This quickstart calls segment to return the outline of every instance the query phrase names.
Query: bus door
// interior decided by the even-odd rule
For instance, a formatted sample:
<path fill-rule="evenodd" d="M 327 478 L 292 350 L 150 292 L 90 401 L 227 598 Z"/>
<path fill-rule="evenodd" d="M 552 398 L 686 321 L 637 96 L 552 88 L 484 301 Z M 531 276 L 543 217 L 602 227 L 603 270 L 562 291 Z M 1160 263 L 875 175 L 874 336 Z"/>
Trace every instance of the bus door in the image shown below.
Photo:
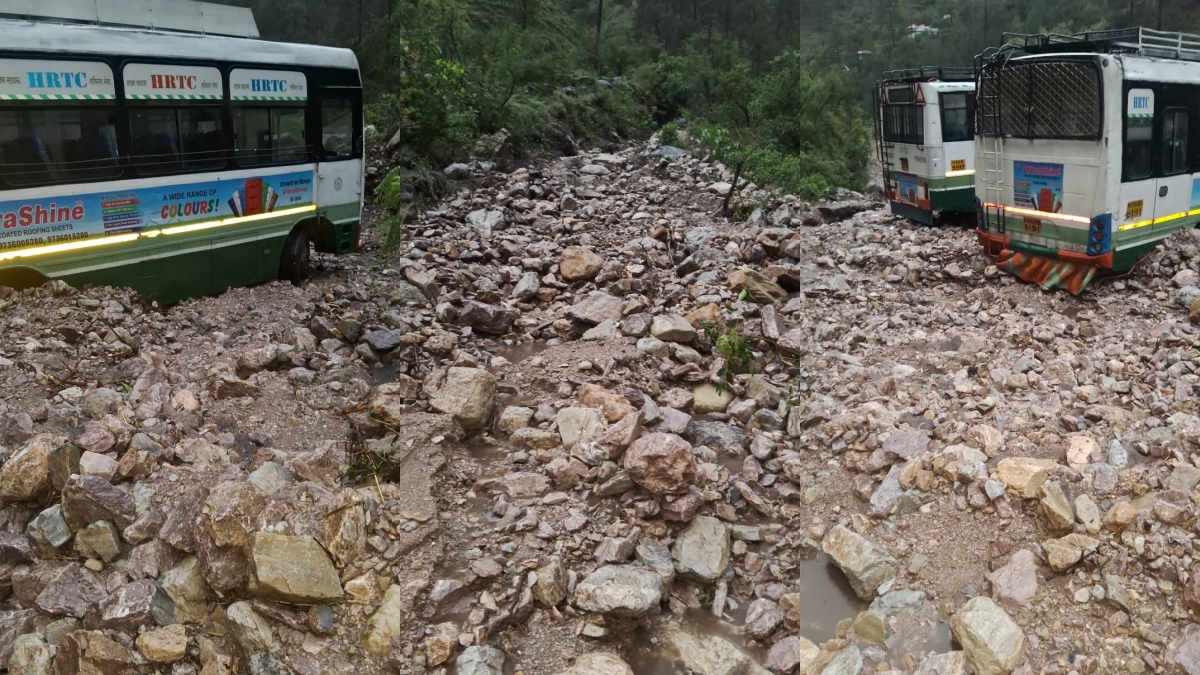
<path fill-rule="evenodd" d="M 319 139 L 316 196 L 316 203 L 322 215 L 333 223 L 339 245 L 343 245 L 342 229 L 356 227 L 360 218 L 363 193 L 363 144 L 362 93 L 359 87 L 323 87 L 317 87 L 321 129 Z"/>
<path fill-rule="evenodd" d="M 1156 198 L 1154 214 L 1156 228 L 1174 229 L 1180 225 L 1179 220 L 1185 217 L 1192 206 L 1192 179 L 1189 169 L 1190 160 L 1193 153 L 1190 148 L 1190 125 L 1192 114 L 1191 87 L 1166 84 L 1156 84 L 1154 97 L 1156 141 Z"/>

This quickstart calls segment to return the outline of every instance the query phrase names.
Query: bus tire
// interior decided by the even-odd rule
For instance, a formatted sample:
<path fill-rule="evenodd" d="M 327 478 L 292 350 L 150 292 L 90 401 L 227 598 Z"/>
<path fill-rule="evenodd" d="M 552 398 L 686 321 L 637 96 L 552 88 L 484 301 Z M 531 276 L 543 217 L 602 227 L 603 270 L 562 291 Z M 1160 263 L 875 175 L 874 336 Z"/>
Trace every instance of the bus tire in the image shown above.
<path fill-rule="evenodd" d="M 306 229 L 301 226 L 292 231 L 284 244 L 281 255 L 279 279 L 290 281 L 294 286 L 299 286 L 309 277 L 311 264 L 311 242 L 310 237 Z"/>

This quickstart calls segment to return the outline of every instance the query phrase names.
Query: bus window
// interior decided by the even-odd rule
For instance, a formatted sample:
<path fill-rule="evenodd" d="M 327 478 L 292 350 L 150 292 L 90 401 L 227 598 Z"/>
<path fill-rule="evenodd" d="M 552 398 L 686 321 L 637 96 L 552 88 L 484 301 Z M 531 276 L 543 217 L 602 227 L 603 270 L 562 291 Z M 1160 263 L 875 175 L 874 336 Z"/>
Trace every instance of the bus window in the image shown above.
<path fill-rule="evenodd" d="M 924 107 L 919 105 L 888 105 L 883 108 L 884 120 L 884 139 L 888 142 L 924 145 Z"/>
<path fill-rule="evenodd" d="M 939 96 L 942 120 L 942 142 L 956 142 L 973 140 L 973 131 L 971 127 L 971 116 L 968 109 L 968 93 L 944 93 Z"/>
<path fill-rule="evenodd" d="M 1164 113 L 1161 151 L 1163 175 L 1172 175 L 1184 172 L 1188 169 L 1187 153 L 1188 143 L 1188 115 L 1186 111 L 1178 109 L 1169 109 Z"/>
<path fill-rule="evenodd" d="M 242 107 L 234 110 L 236 154 L 238 163 L 243 166 L 253 166 L 299 162 L 306 158 L 308 150 L 305 137 L 305 109 L 298 107 L 263 108 L 255 107 Z"/>
<path fill-rule="evenodd" d="M 322 99 L 321 104 L 322 138 L 322 154 L 326 157 L 350 156 L 353 152 L 353 109 L 350 99 Z"/>
<path fill-rule="evenodd" d="M 7 184 L 14 186 L 40 185 L 59 182 L 99 180 L 116 177 L 120 172 L 116 136 L 115 109 L 110 107 L 75 106 L 60 108 L 37 108 L 15 107 L 0 110 L 0 173 Z"/>
<path fill-rule="evenodd" d="M 1126 116 L 1124 159 L 1124 180 L 1129 181 L 1147 179 L 1153 174 L 1152 146 L 1153 117 L 1136 117 Z"/>
<path fill-rule="evenodd" d="M 221 122 L 221 109 L 217 106 L 189 107 L 155 107 L 134 108 L 130 110 L 130 124 L 134 150 L 132 160 L 142 174 L 156 174 L 187 170 L 208 170 L 221 168 L 225 160 L 225 146 Z"/>

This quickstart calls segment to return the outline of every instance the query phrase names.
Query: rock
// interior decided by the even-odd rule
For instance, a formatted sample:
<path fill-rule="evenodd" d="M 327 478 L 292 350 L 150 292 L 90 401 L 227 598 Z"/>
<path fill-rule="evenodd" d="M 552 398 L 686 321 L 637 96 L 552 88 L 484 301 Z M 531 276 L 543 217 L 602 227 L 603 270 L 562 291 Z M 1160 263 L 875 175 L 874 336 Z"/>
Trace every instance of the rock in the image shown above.
<path fill-rule="evenodd" d="M 611 295 L 602 291 L 593 291 L 577 302 L 568 312 L 568 317 L 588 325 L 595 325 L 607 321 L 620 322 L 624 303 L 620 298 Z"/>
<path fill-rule="evenodd" d="M 504 224 L 505 220 L 503 212 L 498 210 L 494 210 L 478 209 L 467 214 L 467 224 L 485 236 L 491 234 L 493 230 Z"/>
<path fill-rule="evenodd" d="M 512 331 L 513 325 L 520 315 L 520 311 L 514 308 L 484 303 L 473 300 L 464 300 L 456 321 L 457 325 L 470 327 L 477 332 L 490 335 L 503 335 Z"/>
<path fill-rule="evenodd" d="M 43 434 L 34 437 L 27 441 L 22 448 L 8 458 L 0 468 L 0 501 L 25 501 L 37 499 L 51 488 L 50 471 L 50 455 L 62 442 L 61 437 Z"/>
<path fill-rule="evenodd" d="M 324 549 L 312 539 L 262 532 L 258 532 L 251 537 L 247 546 L 247 558 L 250 569 L 249 593 L 257 597 L 299 604 L 333 603 L 342 601 L 344 595 L 337 572 Z"/>
<path fill-rule="evenodd" d="M 1166 660 L 1175 666 L 1186 675 L 1200 675 L 1200 626 L 1195 623 L 1188 623 L 1170 644 L 1166 656 Z"/>
<path fill-rule="evenodd" d="M 483 430 L 491 416 L 496 394 L 496 377 L 489 372 L 475 368 L 452 367 L 447 370 L 446 378 L 430 401 L 431 407 L 440 412 L 451 415 L 467 432 Z"/>
<path fill-rule="evenodd" d="M 1061 572 L 1067 570 L 1081 560 L 1085 552 L 1095 549 L 1101 544 L 1098 540 L 1079 534 L 1069 534 L 1058 539 L 1053 539 L 1043 542 L 1042 546 L 1051 569 L 1056 572 Z"/>
<path fill-rule="evenodd" d="M 968 671 L 964 651 L 953 651 L 947 653 L 930 655 L 923 659 L 918 666 L 916 675 L 966 675 Z"/>
<path fill-rule="evenodd" d="M 17 638 L 13 641 L 11 654 L 7 660 L 7 671 L 9 675 L 47 675 L 51 674 L 52 653 L 51 649 L 38 633 L 28 633 Z M 0 658 L 0 665 L 5 662 Z"/>
<path fill-rule="evenodd" d="M 456 624 L 448 622 L 438 624 L 433 627 L 433 633 L 427 636 L 424 641 L 424 646 L 427 664 L 431 666 L 437 666 L 448 661 L 458 646 L 459 631 Z"/>
<path fill-rule="evenodd" d="M 740 456 L 744 454 L 747 444 L 746 434 L 740 429 L 725 422 L 692 420 L 688 423 L 685 431 L 695 445 L 708 447 L 714 450 L 727 455 Z"/>
<path fill-rule="evenodd" d="M 1056 482 L 1049 482 L 1042 485 L 1039 489 L 1039 498 L 1042 511 L 1046 518 L 1049 529 L 1054 532 L 1062 532 L 1070 530 L 1075 522 L 1075 514 L 1072 506 L 1066 497 L 1060 484 Z"/>
<path fill-rule="evenodd" d="M 527 427 L 534 414 L 534 410 L 528 407 L 512 406 L 508 406 L 501 412 L 497 421 L 497 430 L 507 435 L 511 435 L 518 430 Z"/>
<path fill-rule="evenodd" d="M 651 433 L 640 437 L 629 446 L 623 457 L 624 469 L 635 483 L 654 494 L 683 494 L 696 481 L 697 464 L 690 444 L 675 434 Z"/>
<path fill-rule="evenodd" d="M 1100 531 L 1101 525 L 1101 519 L 1098 507 L 1088 494 L 1084 493 L 1075 498 L 1075 510 L 1076 516 L 1080 523 L 1084 525 L 1089 535 L 1095 535 Z"/>
<path fill-rule="evenodd" d="M 0 532 L 0 564 L 7 563 L 17 565 L 27 565 L 34 561 L 33 553 L 29 541 L 24 535 L 14 532 Z"/>
<path fill-rule="evenodd" d="M 249 475 L 247 479 L 249 483 L 256 486 L 268 495 L 277 496 L 284 492 L 295 483 L 295 477 L 280 464 L 267 461 Z"/>
<path fill-rule="evenodd" d="M 822 549 L 846 575 L 856 594 L 864 600 L 872 599 L 877 588 L 896 574 L 897 562 L 883 549 L 877 545 L 843 526 L 839 525 L 829 530 L 822 541 Z"/>
<path fill-rule="evenodd" d="M 169 597 L 173 604 L 173 622 L 186 623 L 201 623 L 207 616 L 207 587 L 202 576 L 198 559 L 189 556 L 163 575 L 159 583 L 165 595 Z"/>
<path fill-rule="evenodd" d="M 771 303 L 786 302 L 789 296 L 787 291 L 768 277 L 761 273 L 749 270 L 736 270 L 728 275 L 728 282 L 734 291 L 744 292 L 751 301 L 758 303 Z"/>
<path fill-rule="evenodd" d="M 591 652 L 577 657 L 573 666 L 556 675 L 634 675 L 634 671 L 616 654 L 608 652 Z"/>
<path fill-rule="evenodd" d="M 830 660 L 820 672 L 820 675 L 860 675 L 863 671 L 863 658 L 861 650 L 856 646 L 850 646 L 841 651 Z"/>
<path fill-rule="evenodd" d="M 611 391 L 599 385 L 588 383 L 584 383 L 577 392 L 577 398 L 581 404 L 588 407 L 599 408 L 603 411 L 608 422 L 616 422 L 637 411 L 626 397 Z"/>
<path fill-rule="evenodd" d="M 123 401 L 121 394 L 114 390 L 105 387 L 101 387 L 85 393 L 80 404 L 84 415 L 93 420 L 99 420 L 107 414 L 114 413 L 122 405 Z"/>
<path fill-rule="evenodd" d="M 87 526 L 76 535 L 76 550 L 86 557 L 102 559 L 105 563 L 110 562 L 120 554 L 120 535 L 115 527 L 107 521 L 98 521 Z"/>
<path fill-rule="evenodd" d="M 224 547 L 233 546 L 240 547 L 245 544 L 250 533 L 256 530 L 258 518 L 267 501 L 267 494 L 251 483 L 242 481 L 225 481 L 213 487 L 203 505 L 201 511 L 204 517 L 201 522 L 211 537 L 214 545 Z"/>
<path fill-rule="evenodd" d="M 590 443 L 598 440 L 606 429 L 605 418 L 602 411 L 591 408 L 567 407 L 559 410 L 556 415 L 556 419 L 563 446 L 569 449 L 580 443 Z"/>
<path fill-rule="evenodd" d="M 1023 457 L 1010 457 L 1002 459 L 997 463 L 994 478 L 1002 482 L 1019 497 L 1029 499 L 1037 497 L 1039 488 L 1053 472 L 1060 466 L 1052 460 Z"/>
<path fill-rule="evenodd" d="M 767 598 L 761 598 L 750 603 L 745 620 L 745 632 L 755 639 L 762 641 L 768 637 L 782 624 L 784 616 L 777 603 Z"/>
<path fill-rule="evenodd" d="M 378 656 L 386 655 L 391 649 L 392 639 L 401 634 L 410 601 L 400 584 L 393 584 L 386 589 L 381 605 L 368 620 L 361 634 L 361 644 L 365 650 Z"/>
<path fill-rule="evenodd" d="M 36 618 L 38 614 L 36 610 L 28 609 L 4 610 L 0 608 L 0 666 L 7 663 L 12 652 L 15 641 L 21 636 L 33 631 Z"/>
<path fill-rule="evenodd" d="M 141 579 L 123 586 L 99 603 L 100 619 L 107 628 L 132 632 L 151 620 L 157 593 L 157 589 L 153 581 L 148 579 Z"/>
<path fill-rule="evenodd" d="M 576 587 L 573 605 L 584 611 L 629 616 L 641 616 L 656 608 L 662 597 L 663 579 L 659 573 L 649 568 L 629 565 L 607 565 L 596 570 L 583 579 Z"/>
<path fill-rule="evenodd" d="M 550 487 L 549 479 L 544 474 L 533 472 L 512 472 L 502 477 L 502 483 L 505 494 L 511 499 L 526 499 L 540 496 L 549 491 Z"/>
<path fill-rule="evenodd" d="M 258 397 L 260 392 L 256 385 L 248 381 L 231 376 L 225 375 L 210 382 L 208 388 L 210 395 L 217 400 L 223 400 L 231 398 Z"/>
<path fill-rule="evenodd" d="M 558 556 L 551 556 L 536 571 L 537 578 L 532 589 L 533 598 L 543 604 L 551 607 L 556 606 L 567 597 L 569 576 L 566 567 Z"/>
<path fill-rule="evenodd" d="M 903 460 L 909 460 L 915 458 L 927 449 L 930 439 L 927 433 L 920 431 L 911 431 L 891 434 L 882 444 L 882 450 Z"/>
<path fill-rule="evenodd" d="M 715 581 L 723 574 L 729 561 L 730 551 L 730 538 L 726 525 L 716 518 L 706 516 L 696 516 L 676 537 L 671 549 L 671 554 L 678 574 L 684 577 L 705 582 Z"/>
<path fill-rule="evenodd" d="M 1036 556 L 1029 550 L 1023 549 L 1014 553 L 1007 564 L 986 576 L 992 587 L 992 597 L 1003 605 L 1015 610 L 1019 607 L 1027 606 L 1037 593 L 1038 587 L 1038 576 L 1036 564 Z"/>
<path fill-rule="evenodd" d="M 512 292 L 512 298 L 521 302 L 526 302 L 535 298 L 540 288 L 540 279 L 536 272 L 525 272 L 518 280 L 514 286 Z"/>
<path fill-rule="evenodd" d="M 139 636 L 136 641 L 137 650 L 149 661 L 157 663 L 173 663 L 185 658 L 188 641 L 185 627 L 180 624 L 173 624 L 165 627 L 149 630 Z"/>
<path fill-rule="evenodd" d="M 116 476 L 118 469 L 118 462 L 110 457 L 86 450 L 80 457 L 80 474 L 96 476 L 110 482 Z M 81 443 L 77 443 L 82 447 L 87 447 Z M 111 433 L 107 438 L 112 439 Z M 110 448 L 113 443 L 108 443 Z"/>
<path fill-rule="evenodd" d="M 99 521 L 109 521 L 122 530 L 132 524 L 136 517 L 136 507 L 133 497 L 123 490 L 96 476 L 83 476 L 75 475 L 68 480 L 63 492 L 62 500 L 63 516 L 67 523 L 75 530 L 81 529 L 87 525 Z"/>
<path fill-rule="evenodd" d="M 504 652 L 494 647 L 473 645 L 464 650 L 456 660 L 456 675 L 503 675 L 505 656 Z"/>
<path fill-rule="evenodd" d="M 563 279 L 569 282 L 584 281 L 592 279 L 599 273 L 605 262 L 604 258 L 597 254 L 588 247 L 580 246 L 569 246 L 564 249 L 560 258 L 559 268 Z"/>
<path fill-rule="evenodd" d="M 688 322 L 686 318 L 677 314 L 663 314 L 652 317 L 650 332 L 653 337 L 664 342 L 689 343 L 695 340 L 697 335 L 696 329 Z"/>
<path fill-rule="evenodd" d="M 1073 436 L 1068 440 L 1067 459 L 1068 465 L 1077 472 L 1082 473 L 1087 465 L 1095 461 L 1100 461 L 1103 456 L 1099 444 L 1092 438 L 1085 436 Z"/>
<path fill-rule="evenodd" d="M 443 169 L 443 173 L 448 178 L 452 180 L 465 180 L 471 178 L 471 169 L 469 165 L 458 163 L 453 163 Z"/>
<path fill-rule="evenodd" d="M 59 548 L 68 542 L 72 537 L 72 533 L 62 514 L 62 509 L 60 505 L 56 504 L 40 512 L 34 519 L 29 522 L 26 531 L 30 538 L 44 545 L 54 548 Z"/>
<path fill-rule="evenodd" d="M 1119 532 L 1129 528 L 1133 523 L 1137 516 L 1137 510 L 1128 502 L 1115 502 L 1106 514 L 1104 518 L 1103 525 L 1105 529 L 1115 532 Z"/>
<path fill-rule="evenodd" d="M 255 611 L 249 602 L 242 601 L 231 604 L 226 610 L 225 622 L 230 634 L 245 653 L 251 654 L 262 651 L 275 651 L 277 646 L 270 623 Z"/>
<path fill-rule="evenodd" d="M 706 383 L 698 386 L 693 390 L 693 411 L 697 414 L 705 414 L 715 412 L 725 412 L 732 401 L 734 397 L 728 389 L 718 390 L 714 385 Z"/>
<path fill-rule="evenodd" d="M 1000 606 L 987 597 L 978 596 L 968 601 L 951 619 L 951 629 L 953 636 L 962 647 L 967 662 L 978 675 L 1009 675 L 1020 662 L 1024 652 L 1025 636 L 1021 629 Z"/>
<path fill-rule="evenodd" d="M 817 658 L 820 653 L 820 648 L 805 638 L 793 635 L 789 635 L 781 639 L 771 646 L 766 657 L 766 667 L 779 673 L 804 672 Z"/>
<path fill-rule="evenodd" d="M 296 675 L 294 671 L 276 654 L 268 652 L 258 652 L 249 656 L 246 664 L 246 668 L 249 675 Z"/>
<path fill-rule="evenodd" d="M 689 672 L 699 675 L 766 675 L 767 671 L 758 665 L 751 656 L 742 651 L 727 639 L 714 634 L 697 634 L 680 627 L 668 626 L 662 632 L 662 637 L 665 642 L 661 653 L 663 657 L 679 663 Z"/>
<path fill-rule="evenodd" d="M 35 603 L 38 609 L 49 614 L 65 615 L 83 619 L 89 610 L 107 597 L 107 590 L 101 577 L 91 570 L 72 562 L 48 584 L 37 596 Z"/>

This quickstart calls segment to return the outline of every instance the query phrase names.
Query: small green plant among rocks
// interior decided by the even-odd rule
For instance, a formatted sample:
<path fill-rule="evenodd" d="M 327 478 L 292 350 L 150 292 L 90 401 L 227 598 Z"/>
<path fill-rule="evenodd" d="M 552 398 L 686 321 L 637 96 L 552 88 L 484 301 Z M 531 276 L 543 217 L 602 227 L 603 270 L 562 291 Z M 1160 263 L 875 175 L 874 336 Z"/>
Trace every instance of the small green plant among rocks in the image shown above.
<path fill-rule="evenodd" d="M 731 387 L 736 375 L 751 372 L 754 368 L 756 358 L 751 346 L 740 334 L 735 327 L 727 327 L 723 328 L 710 321 L 703 321 L 702 325 L 705 335 L 714 346 L 715 351 L 724 359 L 724 366 L 718 370 L 718 376 L 721 380 L 717 387 L 719 391 L 725 391 Z"/>

